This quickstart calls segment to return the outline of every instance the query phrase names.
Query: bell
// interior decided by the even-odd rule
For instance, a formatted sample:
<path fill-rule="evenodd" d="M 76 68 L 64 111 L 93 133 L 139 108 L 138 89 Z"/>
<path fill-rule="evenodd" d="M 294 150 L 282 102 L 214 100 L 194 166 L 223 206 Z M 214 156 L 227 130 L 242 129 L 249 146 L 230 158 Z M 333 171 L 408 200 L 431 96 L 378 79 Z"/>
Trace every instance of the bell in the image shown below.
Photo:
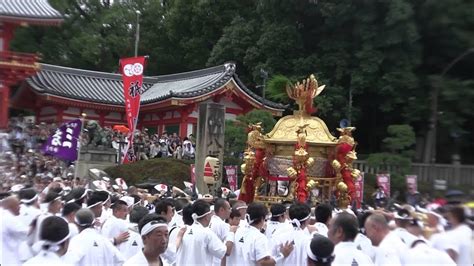
<path fill-rule="evenodd" d="M 241 171 L 242 173 L 246 173 L 246 164 L 244 163 L 245 164 L 241 164 Z"/>
<path fill-rule="evenodd" d="M 310 167 L 314 165 L 315 161 L 314 158 L 311 157 L 307 159 L 306 162 L 306 167 L 310 168 Z"/>
<path fill-rule="evenodd" d="M 293 167 L 289 167 L 288 169 L 287 167 L 287 172 L 289 177 L 291 178 L 295 178 L 297 176 L 297 172 Z"/>
<path fill-rule="evenodd" d="M 359 172 L 361 171 L 357 169 L 353 169 L 351 172 L 351 177 L 355 180 L 357 180 L 359 177 L 361 172 Z"/>
<path fill-rule="evenodd" d="M 343 183 L 342 181 L 338 183 L 337 186 L 338 190 L 342 192 L 347 192 L 348 187 L 347 186 L 344 182 Z"/>
<path fill-rule="evenodd" d="M 312 180 L 311 180 L 306 184 L 308 185 L 306 185 L 308 189 L 312 189 L 320 184 L 319 183 L 319 182 Z"/>
<path fill-rule="evenodd" d="M 339 171 L 341 169 L 341 165 L 339 161 L 335 160 L 333 160 L 331 164 L 333 168 L 337 171 Z"/>

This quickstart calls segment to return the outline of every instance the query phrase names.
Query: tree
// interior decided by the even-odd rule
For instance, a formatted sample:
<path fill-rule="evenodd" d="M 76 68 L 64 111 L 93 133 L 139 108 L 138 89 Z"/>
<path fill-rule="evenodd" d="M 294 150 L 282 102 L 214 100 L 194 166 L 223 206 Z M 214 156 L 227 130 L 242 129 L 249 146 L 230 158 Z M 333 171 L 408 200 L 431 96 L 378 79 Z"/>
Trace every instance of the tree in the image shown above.
<path fill-rule="evenodd" d="M 264 132 L 269 132 L 275 126 L 276 122 L 271 113 L 261 110 L 254 110 L 244 115 L 239 115 L 235 121 L 227 120 L 225 130 L 225 141 L 226 145 L 225 150 L 225 154 L 228 156 L 238 156 L 243 153 L 246 148 L 247 134 L 247 125 L 261 122 Z"/>
<path fill-rule="evenodd" d="M 391 184 L 392 190 L 401 192 L 403 199 L 405 188 L 404 175 L 409 173 L 411 162 L 414 154 L 415 134 L 412 127 L 403 123 L 402 125 L 390 125 L 387 129 L 387 137 L 383 140 L 384 146 L 383 152 L 370 154 L 367 160 L 368 165 L 378 169 L 382 172 L 389 172 L 391 176 Z"/>

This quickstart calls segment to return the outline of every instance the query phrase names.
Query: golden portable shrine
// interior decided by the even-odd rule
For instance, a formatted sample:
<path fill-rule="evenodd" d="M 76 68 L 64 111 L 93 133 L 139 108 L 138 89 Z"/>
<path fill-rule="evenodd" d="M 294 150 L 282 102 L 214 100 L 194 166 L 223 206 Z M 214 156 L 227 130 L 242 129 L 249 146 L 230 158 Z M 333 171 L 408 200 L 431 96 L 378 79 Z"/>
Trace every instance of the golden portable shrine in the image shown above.
<path fill-rule="evenodd" d="M 313 106 L 313 99 L 323 91 L 325 86 L 319 86 L 316 78 L 312 75 L 304 80 L 286 88 L 288 94 L 291 99 L 295 100 L 300 109 L 291 114 L 280 119 L 268 134 L 264 134 L 260 123 L 249 125 L 248 132 L 247 148 L 244 153 L 244 163 L 240 166 L 244 176 L 240 190 L 239 199 L 243 200 L 248 203 L 254 201 L 270 204 L 278 202 L 291 202 L 295 201 L 304 202 L 336 202 L 341 207 L 347 207 L 355 197 L 354 180 L 360 175 L 360 171 L 352 167 L 352 162 L 357 159 L 355 150 L 356 144 L 352 136 L 353 127 L 336 128 L 340 133 L 339 138 L 334 137 L 329 131 L 324 121 L 317 117 L 311 115 L 315 110 Z"/>

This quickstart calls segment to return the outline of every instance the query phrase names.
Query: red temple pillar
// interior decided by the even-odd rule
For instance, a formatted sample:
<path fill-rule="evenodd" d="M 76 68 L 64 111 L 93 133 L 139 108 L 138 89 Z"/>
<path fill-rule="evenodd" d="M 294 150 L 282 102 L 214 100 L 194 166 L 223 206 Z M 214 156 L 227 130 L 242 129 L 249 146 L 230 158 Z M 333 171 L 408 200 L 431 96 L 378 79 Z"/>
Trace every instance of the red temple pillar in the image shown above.
<path fill-rule="evenodd" d="M 184 111 L 180 111 L 181 119 L 180 118 L 179 131 L 179 137 L 182 139 L 187 136 L 187 121 L 189 113 Z"/>
<path fill-rule="evenodd" d="M 9 106 L 10 88 L 6 85 L 4 84 L 0 84 L 0 129 L 6 129 L 8 125 L 9 110 Z"/>

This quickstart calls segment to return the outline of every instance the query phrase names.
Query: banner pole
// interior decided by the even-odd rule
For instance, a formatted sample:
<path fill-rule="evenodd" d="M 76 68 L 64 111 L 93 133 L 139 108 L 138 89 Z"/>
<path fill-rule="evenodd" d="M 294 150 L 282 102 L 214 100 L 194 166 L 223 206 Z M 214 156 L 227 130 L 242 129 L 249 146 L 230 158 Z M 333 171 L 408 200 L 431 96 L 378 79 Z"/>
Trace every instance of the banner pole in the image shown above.
<path fill-rule="evenodd" d="M 87 116 L 86 113 L 82 113 L 81 116 L 80 120 L 81 122 L 81 127 L 79 136 L 78 140 L 77 157 L 76 161 L 74 163 L 74 178 L 77 178 L 78 176 L 78 163 L 80 159 L 81 148 L 82 144 L 82 137 L 84 125 L 85 117 Z"/>

